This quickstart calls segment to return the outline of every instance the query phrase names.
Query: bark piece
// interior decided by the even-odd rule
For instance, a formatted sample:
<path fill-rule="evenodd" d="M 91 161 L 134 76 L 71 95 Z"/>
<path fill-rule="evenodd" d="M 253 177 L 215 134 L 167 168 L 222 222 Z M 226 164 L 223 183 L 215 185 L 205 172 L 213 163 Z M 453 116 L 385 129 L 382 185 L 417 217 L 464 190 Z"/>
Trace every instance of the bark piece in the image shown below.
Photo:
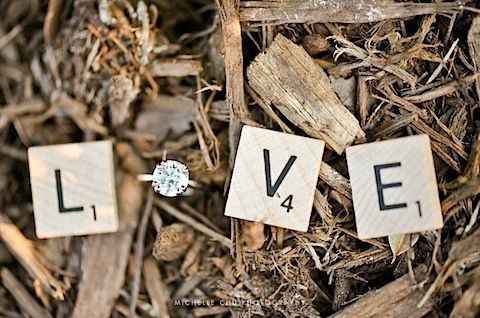
<path fill-rule="evenodd" d="M 245 101 L 243 60 L 242 39 L 238 8 L 239 6 L 239 0 L 216 0 L 217 5 L 222 27 L 224 47 L 224 57 L 226 81 L 226 100 L 229 110 L 230 115 L 229 134 L 229 143 L 230 147 L 229 166 L 233 167 L 240 135 L 241 126 L 240 122 L 248 116 L 248 110 Z"/>
<path fill-rule="evenodd" d="M 125 280 L 125 272 L 139 213 L 142 205 L 143 195 L 143 189 L 134 175 L 125 175 L 119 186 L 118 194 L 120 213 L 120 228 L 118 233 L 91 236 L 85 239 L 82 256 L 82 277 L 76 302 L 72 317 L 77 318 L 87 317 L 92 318 L 105 318 L 110 317 L 112 309 Z"/>
<path fill-rule="evenodd" d="M 337 96 L 326 74 L 321 67 L 317 65 L 304 49 L 279 34 L 265 53 L 260 54 L 248 68 L 247 73 L 250 85 L 265 102 L 274 104 L 290 121 L 301 128 L 310 136 L 324 140 L 333 149 L 340 155 L 354 141 L 357 136 L 365 136 L 356 118 L 346 109 Z"/>
<path fill-rule="evenodd" d="M 417 303 L 423 294 L 422 290 L 415 287 L 407 273 L 405 275 L 379 289 L 369 292 L 357 301 L 336 314 L 329 317 L 332 318 L 355 317 L 379 317 L 386 318 L 390 317 L 403 318 L 420 318 L 430 312 L 433 306 L 433 302 L 428 302 L 422 308 L 417 308 Z M 426 266 L 420 265 L 415 271 L 417 281 L 425 277 L 426 270 Z"/>

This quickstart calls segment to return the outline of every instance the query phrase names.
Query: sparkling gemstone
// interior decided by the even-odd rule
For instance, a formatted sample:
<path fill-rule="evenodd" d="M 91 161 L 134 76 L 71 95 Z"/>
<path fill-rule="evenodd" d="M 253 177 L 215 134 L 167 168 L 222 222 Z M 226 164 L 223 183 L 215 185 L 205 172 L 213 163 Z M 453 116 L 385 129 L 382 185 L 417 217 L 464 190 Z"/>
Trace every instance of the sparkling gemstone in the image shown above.
<path fill-rule="evenodd" d="M 174 197 L 183 193 L 187 189 L 189 180 L 189 172 L 186 166 L 182 163 L 178 161 L 174 160 L 167 160 L 156 165 L 156 166 L 153 172 L 153 177 L 152 186 L 155 192 L 167 197 Z"/>

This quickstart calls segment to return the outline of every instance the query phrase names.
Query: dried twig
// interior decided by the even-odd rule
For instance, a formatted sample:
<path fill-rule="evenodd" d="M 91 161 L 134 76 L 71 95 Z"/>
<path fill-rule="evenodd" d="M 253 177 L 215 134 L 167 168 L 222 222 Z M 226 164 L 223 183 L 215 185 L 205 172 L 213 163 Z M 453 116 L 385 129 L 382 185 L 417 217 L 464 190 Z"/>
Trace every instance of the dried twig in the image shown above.
<path fill-rule="evenodd" d="M 168 304 L 170 300 L 170 297 L 168 289 L 166 285 L 163 281 L 156 261 L 152 257 L 148 257 L 144 262 L 143 267 L 143 274 L 145 281 L 146 288 L 152 302 L 154 308 L 158 313 L 159 317 L 169 318 Z"/>
<path fill-rule="evenodd" d="M 58 30 L 59 19 L 60 17 L 62 5 L 63 0 L 49 0 L 47 14 L 45 18 L 43 29 L 44 36 L 46 44 L 50 44 L 54 38 Z"/>
<path fill-rule="evenodd" d="M 0 237 L 11 252 L 27 271 L 34 280 L 37 280 L 42 288 L 55 298 L 60 299 L 64 299 L 64 294 L 66 290 L 66 286 L 54 277 L 47 268 L 44 261 L 35 249 L 33 243 L 24 236 L 19 230 L 4 214 L 0 213 Z"/>
<path fill-rule="evenodd" d="M 130 316 L 135 318 L 135 312 L 137 304 L 141 281 L 142 264 L 144 253 L 144 248 L 146 232 L 149 219 L 152 211 L 153 203 L 153 190 L 150 189 L 145 206 L 138 229 L 136 241 L 134 258 L 133 263 L 133 269 L 134 273 L 130 304 Z"/>
<path fill-rule="evenodd" d="M 2 268 L 1 275 L 2 283 L 15 299 L 22 310 L 26 312 L 30 317 L 35 318 L 51 318 L 52 316 L 49 312 L 38 303 L 30 294 L 20 281 L 6 268 Z"/>
<path fill-rule="evenodd" d="M 198 231 L 208 236 L 214 240 L 220 243 L 229 248 L 232 246 L 232 241 L 226 237 L 216 232 L 192 218 L 186 215 L 168 203 L 162 200 L 155 200 L 155 205 L 162 209 L 164 211 L 175 217 L 181 221 L 188 224 Z"/>
<path fill-rule="evenodd" d="M 448 83 L 435 88 L 419 95 L 410 96 L 406 96 L 405 99 L 413 103 L 420 103 L 432 100 L 437 98 L 443 96 L 450 94 L 460 89 L 465 86 L 469 85 L 471 82 L 475 81 L 480 77 L 480 72 L 472 75 L 466 76 L 458 80 L 455 80 Z"/>

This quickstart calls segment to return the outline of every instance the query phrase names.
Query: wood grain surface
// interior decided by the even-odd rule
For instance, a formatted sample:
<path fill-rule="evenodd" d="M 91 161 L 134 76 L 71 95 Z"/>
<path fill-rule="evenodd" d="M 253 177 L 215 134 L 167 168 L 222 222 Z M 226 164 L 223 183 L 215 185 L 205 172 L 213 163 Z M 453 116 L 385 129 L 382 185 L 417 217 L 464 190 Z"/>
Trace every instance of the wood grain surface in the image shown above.
<path fill-rule="evenodd" d="M 250 85 L 266 103 L 273 104 L 286 117 L 293 123 L 305 131 L 309 136 L 323 140 L 340 155 L 356 138 L 364 135 L 358 121 L 341 102 L 334 90 L 328 77 L 321 67 L 317 65 L 304 49 L 279 34 L 269 48 L 263 53 L 259 54 L 248 68 L 247 73 Z"/>

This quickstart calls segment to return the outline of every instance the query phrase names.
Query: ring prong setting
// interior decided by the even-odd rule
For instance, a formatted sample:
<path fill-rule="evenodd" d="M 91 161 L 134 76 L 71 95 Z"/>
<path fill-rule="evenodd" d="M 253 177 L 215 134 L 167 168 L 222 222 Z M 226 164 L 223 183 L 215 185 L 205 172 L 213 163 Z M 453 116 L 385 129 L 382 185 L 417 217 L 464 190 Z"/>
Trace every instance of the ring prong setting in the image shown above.
<path fill-rule="evenodd" d="M 152 187 L 155 192 L 166 197 L 175 197 L 181 195 L 187 190 L 189 183 L 189 171 L 186 165 L 176 160 L 166 160 L 157 164 L 152 174 L 153 175 L 140 175 L 139 179 L 143 181 L 152 181 Z"/>

